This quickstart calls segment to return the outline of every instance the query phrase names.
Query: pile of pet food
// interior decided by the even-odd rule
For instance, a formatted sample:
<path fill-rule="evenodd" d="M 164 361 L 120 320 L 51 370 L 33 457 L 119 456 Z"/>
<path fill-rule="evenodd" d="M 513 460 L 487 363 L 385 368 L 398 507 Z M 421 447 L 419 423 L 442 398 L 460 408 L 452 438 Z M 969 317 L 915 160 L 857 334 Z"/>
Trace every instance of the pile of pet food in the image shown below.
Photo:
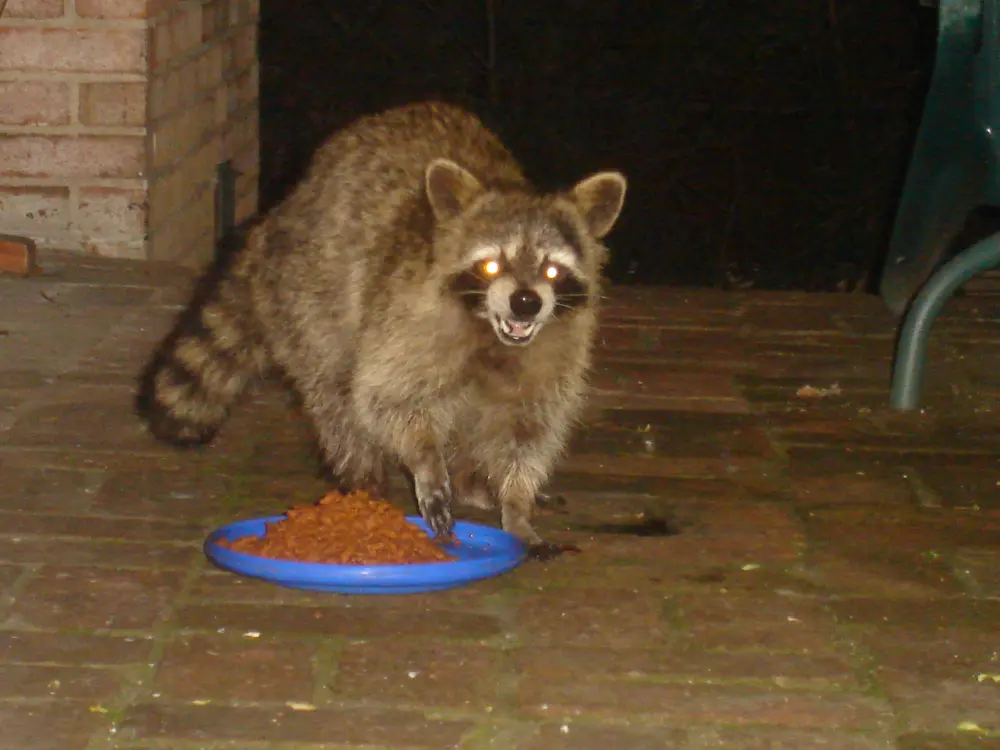
<path fill-rule="evenodd" d="M 238 552 L 263 557 L 300 562 L 355 565 L 402 564 L 453 561 L 454 557 L 448 553 L 422 529 L 406 520 L 403 511 L 364 492 L 341 493 L 332 491 L 313 505 L 292 507 L 282 520 L 268 524 L 264 537 L 248 536 L 232 540 L 221 540 L 219 544 Z"/>

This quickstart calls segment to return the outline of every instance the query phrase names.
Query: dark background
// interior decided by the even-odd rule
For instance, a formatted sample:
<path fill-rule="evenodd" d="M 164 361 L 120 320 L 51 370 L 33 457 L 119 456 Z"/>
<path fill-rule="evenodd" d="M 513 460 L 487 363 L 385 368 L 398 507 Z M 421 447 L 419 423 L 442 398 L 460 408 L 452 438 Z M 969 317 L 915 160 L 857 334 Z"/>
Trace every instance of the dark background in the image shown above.
<path fill-rule="evenodd" d="M 569 0 L 295 0 L 264 0 L 261 34 L 262 84 L 262 178 L 265 205 L 277 198 L 300 173 L 313 149 L 333 131 L 362 114 L 415 100 L 439 97 L 468 106 L 500 134 L 541 187 L 566 187 L 593 170 L 615 166 L 628 175 L 631 189 L 622 221 L 609 238 L 615 259 L 609 273 L 617 281 L 847 291 L 870 288 L 882 259 L 932 64 L 937 15 L 914 0 L 727 0 L 584 2 Z"/>

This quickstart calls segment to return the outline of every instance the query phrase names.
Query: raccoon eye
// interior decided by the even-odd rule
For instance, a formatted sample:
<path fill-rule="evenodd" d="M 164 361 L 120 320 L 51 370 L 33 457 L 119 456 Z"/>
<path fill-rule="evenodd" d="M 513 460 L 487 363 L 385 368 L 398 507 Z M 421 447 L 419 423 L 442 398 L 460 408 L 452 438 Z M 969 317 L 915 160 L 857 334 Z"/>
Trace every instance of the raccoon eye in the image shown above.
<path fill-rule="evenodd" d="M 500 265 L 498 261 L 494 260 L 487 260 L 481 264 L 481 268 L 484 274 L 488 276 L 496 276 L 500 270 Z"/>
<path fill-rule="evenodd" d="M 551 264 L 545 268 L 544 273 L 545 277 L 550 280 L 555 280 L 560 274 L 560 270 L 558 266 Z"/>

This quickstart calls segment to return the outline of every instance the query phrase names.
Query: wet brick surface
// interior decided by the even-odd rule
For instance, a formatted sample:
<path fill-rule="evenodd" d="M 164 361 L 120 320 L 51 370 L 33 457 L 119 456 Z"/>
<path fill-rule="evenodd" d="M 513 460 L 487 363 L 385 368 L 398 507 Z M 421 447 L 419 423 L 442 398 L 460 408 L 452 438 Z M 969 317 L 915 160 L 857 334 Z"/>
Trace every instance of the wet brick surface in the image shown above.
<path fill-rule="evenodd" d="M 913 415 L 892 414 L 885 403 L 895 324 L 877 299 L 851 295 L 629 289 L 609 291 L 586 419 L 550 487 L 566 501 L 538 514 L 539 530 L 582 551 L 453 591 L 396 598 L 343 597 L 283 589 L 213 569 L 201 553 L 201 540 L 217 524 L 313 500 L 323 491 L 305 425 L 280 387 L 267 385 L 240 407 L 213 447 L 180 453 L 151 440 L 130 410 L 135 376 L 191 285 L 184 269 L 52 255 L 38 278 L 0 278 L 0 746 L 12 750 L 158 750 L 337 748 L 500 750 L 998 750 L 1000 743 L 1000 430 L 996 425 L 1000 354 L 996 320 L 964 303 L 951 304 L 933 335 L 925 408 Z"/>

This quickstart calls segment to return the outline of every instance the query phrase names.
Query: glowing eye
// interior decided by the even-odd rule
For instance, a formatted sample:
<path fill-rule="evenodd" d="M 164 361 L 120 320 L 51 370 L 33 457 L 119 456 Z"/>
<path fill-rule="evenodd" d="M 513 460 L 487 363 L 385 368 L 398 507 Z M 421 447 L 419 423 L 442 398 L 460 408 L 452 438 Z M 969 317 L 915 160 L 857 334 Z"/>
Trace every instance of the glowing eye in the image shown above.
<path fill-rule="evenodd" d="M 484 272 L 489 276 L 493 276 L 499 273 L 500 267 L 499 263 L 495 260 L 489 260 L 484 263 L 482 267 Z"/>
<path fill-rule="evenodd" d="M 559 275 L 559 271 L 558 267 L 554 265 L 549 265 L 545 270 L 545 275 L 548 279 L 552 280 L 556 279 Z"/>

